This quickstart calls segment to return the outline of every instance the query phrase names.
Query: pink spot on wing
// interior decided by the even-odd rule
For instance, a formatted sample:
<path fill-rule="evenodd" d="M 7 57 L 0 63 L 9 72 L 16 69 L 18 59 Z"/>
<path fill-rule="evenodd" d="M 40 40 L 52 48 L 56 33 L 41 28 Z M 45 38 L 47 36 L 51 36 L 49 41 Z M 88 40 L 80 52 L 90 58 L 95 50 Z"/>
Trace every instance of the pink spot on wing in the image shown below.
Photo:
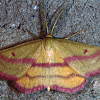
<path fill-rule="evenodd" d="M 15 56 L 15 54 L 16 53 L 12 52 L 12 56 Z"/>
<path fill-rule="evenodd" d="M 84 54 L 88 53 L 87 52 L 87 50 L 84 50 Z"/>

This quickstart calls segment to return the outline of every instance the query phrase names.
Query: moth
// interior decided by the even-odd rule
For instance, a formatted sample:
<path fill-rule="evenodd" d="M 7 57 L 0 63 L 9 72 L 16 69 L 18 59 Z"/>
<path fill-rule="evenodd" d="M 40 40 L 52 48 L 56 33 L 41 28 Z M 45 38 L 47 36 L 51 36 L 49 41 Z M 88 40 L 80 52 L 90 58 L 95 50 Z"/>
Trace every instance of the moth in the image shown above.
<path fill-rule="evenodd" d="M 48 27 L 46 19 L 45 10 L 44 11 L 47 33 L 42 40 L 38 38 L 38 39 L 27 42 L 7 49 L 1 50 L 0 51 L 0 77 L 7 80 L 11 80 L 16 88 L 20 91 L 24 93 L 30 93 L 47 88 L 48 92 L 50 89 L 59 91 L 67 93 L 73 93 L 78 91 L 83 88 L 86 84 L 87 78 L 92 76 L 99 75 L 100 73 L 100 47 L 92 46 L 72 41 L 65 39 L 57 39 L 53 38 L 52 33 L 55 26 L 59 18 L 63 11 L 63 9 L 62 9 L 57 18 L 51 31 L 49 35 Z"/>

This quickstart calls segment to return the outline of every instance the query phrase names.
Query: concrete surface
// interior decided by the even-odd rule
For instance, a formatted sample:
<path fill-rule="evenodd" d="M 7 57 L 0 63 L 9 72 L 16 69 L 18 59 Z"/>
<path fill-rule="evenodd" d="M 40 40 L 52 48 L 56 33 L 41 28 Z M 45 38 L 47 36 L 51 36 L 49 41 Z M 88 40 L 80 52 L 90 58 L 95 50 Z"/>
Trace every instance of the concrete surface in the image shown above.
<path fill-rule="evenodd" d="M 39 3 L 39 0 L 0 0 L 0 48 L 1 48 L 23 41 L 27 40 L 32 38 L 28 33 L 24 31 L 25 29 L 26 28 L 36 35 L 39 36 L 37 35 L 41 32 L 41 25 L 42 27 L 43 27 L 43 32 L 46 32 L 45 27 L 43 12 L 39 12 L 39 8 L 41 5 L 41 3 Z M 100 0 L 66 0 L 65 1 L 64 5 L 65 5 L 69 2 L 69 4 L 64 11 L 57 24 L 54 30 L 53 35 L 57 38 L 59 38 L 71 33 L 76 32 L 84 27 L 85 31 L 79 32 L 81 33 L 71 38 L 70 39 L 74 41 L 85 43 L 91 45 L 93 45 L 100 46 Z M 29 94 L 24 94 L 17 91 L 13 86 L 9 86 L 9 82 L 6 81 L 1 79 L 0 82 L 0 100 L 100 100 L 100 76 L 95 76 L 97 77 L 89 78 L 86 87 L 74 94 L 70 94 L 62 93 L 57 91 L 53 91 L 47 92 L 47 90 L 44 90 Z M 48 18 L 49 26 L 49 30 L 50 30 L 53 24 L 56 17 L 57 17 L 58 13 L 55 14 L 51 21 L 51 16 L 56 9 L 64 2 L 64 0 L 43 0 L 46 2 L 41 1 L 43 2 L 46 11 L 46 15 L 48 12 L 47 20 Z M 40 22 L 40 13 L 42 17 L 42 21 L 41 20 Z M 59 12 L 63 6 L 57 11 Z M 42 26 L 41 23 L 41 22 L 44 24 Z"/>

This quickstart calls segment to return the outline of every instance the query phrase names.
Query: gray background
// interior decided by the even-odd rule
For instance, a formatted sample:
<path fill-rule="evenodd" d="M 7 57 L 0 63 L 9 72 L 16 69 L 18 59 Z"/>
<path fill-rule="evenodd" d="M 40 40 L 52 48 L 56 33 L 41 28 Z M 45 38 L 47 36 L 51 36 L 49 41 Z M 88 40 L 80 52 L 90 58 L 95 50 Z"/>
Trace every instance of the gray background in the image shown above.
<path fill-rule="evenodd" d="M 57 24 L 54 30 L 53 35 L 54 37 L 59 38 L 71 33 L 76 32 L 84 27 L 85 31 L 79 32 L 81 33 L 69 39 L 71 40 L 84 43 L 86 44 L 100 46 L 100 0 L 65 0 L 65 1 L 64 5 L 60 8 L 56 14 L 55 15 L 54 13 L 58 7 L 60 7 L 64 0 L 45 0 L 45 2 L 41 1 L 43 2 L 45 9 L 47 16 L 48 14 L 47 18 L 49 23 L 49 30 L 50 30 L 61 8 L 69 2 L 69 4 L 64 11 Z M 25 31 L 25 27 L 29 30 L 34 34 L 38 36 L 41 31 L 41 27 L 42 25 L 43 29 L 43 32 L 46 33 L 44 20 L 43 11 L 39 12 L 39 8 L 41 5 L 41 3 L 39 3 L 39 0 L 0 0 L 0 48 L 2 48 L 8 46 L 12 44 L 15 44 L 19 42 L 28 40 L 33 38 Z M 100 98 L 100 76 L 95 76 L 97 77 L 89 78 L 87 84 L 83 89 L 78 92 L 74 94 L 61 93 L 61 92 L 51 90 L 50 92 L 47 92 L 47 90 L 38 91 L 34 93 L 28 94 L 24 94 L 19 92 L 14 88 L 7 83 L 7 81 L 1 79 L 0 84 L 0 100 L 81 100 L 99 100 Z M 40 21 L 40 15 L 41 13 L 42 21 L 41 21 Z M 51 16 L 53 14 L 54 14 L 53 19 Z M 41 22 L 44 23 L 41 25 Z M 20 30 L 19 28 L 20 25 Z"/>

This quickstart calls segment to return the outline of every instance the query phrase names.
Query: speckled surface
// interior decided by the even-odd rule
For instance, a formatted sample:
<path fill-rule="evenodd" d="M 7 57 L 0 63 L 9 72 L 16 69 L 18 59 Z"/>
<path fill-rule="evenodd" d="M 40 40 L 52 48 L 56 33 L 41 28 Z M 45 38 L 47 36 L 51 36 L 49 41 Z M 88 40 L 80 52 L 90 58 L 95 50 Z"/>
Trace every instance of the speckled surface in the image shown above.
<path fill-rule="evenodd" d="M 6 47 L 7 46 L 13 44 L 30 39 L 32 39 L 32 38 L 28 33 L 24 31 L 25 29 L 26 28 L 36 35 L 39 36 L 37 35 L 41 32 L 41 25 L 42 27 L 43 27 L 43 31 L 46 32 L 43 14 L 42 12 L 40 13 L 39 10 L 40 5 L 39 0 L 0 0 L 0 48 Z M 87 43 L 85 44 L 100 46 L 100 0 L 69 0 L 69 4 L 64 11 L 57 24 L 54 30 L 54 34 L 52 34 L 56 37 L 62 37 L 66 35 L 77 31 L 81 29 L 81 27 L 84 27 L 85 31 L 83 31 L 79 34 L 70 39 L 78 42 Z M 28 94 L 24 94 L 17 91 L 11 84 L 11 83 L 1 79 L 0 82 L 0 100 L 99 100 L 100 98 L 100 76 L 95 76 L 97 77 L 89 78 L 86 87 L 74 94 L 70 94 L 62 93 L 57 91 L 53 91 L 47 92 L 47 90 L 38 91 L 34 93 Z M 53 17 L 53 19 L 51 16 L 56 9 L 62 4 L 64 0 L 45 0 L 45 2 L 43 2 L 44 6 L 45 6 L 46 14 L 48 14 L 47 18 L 49 23 L 49 30 L 50 30 L 53 24 L 56 17 L 57 17 L 58 13 L 56 13 Z M 42 18 L 42 22 L 41 20 L 40 22 L 40 14 L 41 14 Z M 66 0 L 65 1 L 64 6 L 68 3 Z M 57 11 L 59 12 L 63 6 Z M 41 22 L 44 24 L 42 26 Z"/>

